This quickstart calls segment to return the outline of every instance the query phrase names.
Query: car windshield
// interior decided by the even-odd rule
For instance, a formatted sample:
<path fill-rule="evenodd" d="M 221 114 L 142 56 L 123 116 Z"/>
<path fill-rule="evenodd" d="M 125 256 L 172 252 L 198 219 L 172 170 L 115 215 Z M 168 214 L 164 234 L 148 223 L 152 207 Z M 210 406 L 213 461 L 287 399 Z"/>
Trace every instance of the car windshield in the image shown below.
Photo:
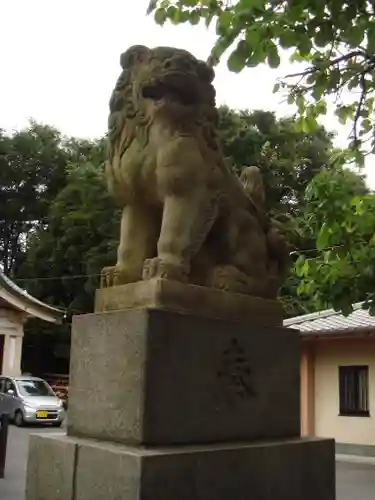
<path fill-rule="evenodd" d="M 53 396 L 55 395 L 51 387 L 47 383 L 42 380 L 17 380 L 16 382 L 18 390 L 21 396 Z"/>

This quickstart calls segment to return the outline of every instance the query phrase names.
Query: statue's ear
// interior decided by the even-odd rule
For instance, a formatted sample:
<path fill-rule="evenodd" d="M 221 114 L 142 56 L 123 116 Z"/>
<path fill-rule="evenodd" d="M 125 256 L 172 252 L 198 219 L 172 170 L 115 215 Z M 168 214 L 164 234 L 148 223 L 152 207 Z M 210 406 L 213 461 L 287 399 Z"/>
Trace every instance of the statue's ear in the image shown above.
<path fill-rule="evenodd" d="M 146 46 L 140 45 L 134 45 L 125 52 L 120 56 L 120 64 L 123 69 L 131 69 L 137 64 L 145 60 L 149 56 L 150 50 Z"/>
<path fill-rule="evenodd" d="M 208 83 L 212 83 L 214 79 L 215 75 L 213 68 L 209 66 L 209 65 L 202 61 L 198 61 L 198 73 L 201 79 L 204 81 Z"/>

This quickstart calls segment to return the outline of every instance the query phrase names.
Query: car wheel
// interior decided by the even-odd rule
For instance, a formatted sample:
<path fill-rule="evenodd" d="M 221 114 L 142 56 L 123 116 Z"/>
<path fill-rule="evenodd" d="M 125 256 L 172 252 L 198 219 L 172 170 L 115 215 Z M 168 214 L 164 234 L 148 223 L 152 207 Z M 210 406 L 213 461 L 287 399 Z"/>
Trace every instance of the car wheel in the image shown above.
<path fill-rule="evenodd" d="M 25 424 L 23 415 L 21 411 L 19 410 L 15 413 L 14 418 L 14 422 L 17 427 L 23 427 Z"/>
<path fill-rule="evenodd" d="M 62 426 L 62 422 L 54 422 L 53 424 L 52 422 L 52 427 L 54 427 L 58 428 Z"/>

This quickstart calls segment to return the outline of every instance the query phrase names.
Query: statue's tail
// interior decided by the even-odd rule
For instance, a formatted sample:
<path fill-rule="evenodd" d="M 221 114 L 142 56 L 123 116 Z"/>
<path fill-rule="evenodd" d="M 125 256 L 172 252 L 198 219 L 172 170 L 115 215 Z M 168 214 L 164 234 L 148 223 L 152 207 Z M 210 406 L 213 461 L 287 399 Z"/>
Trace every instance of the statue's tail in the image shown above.
<path fill-rule="evenodd" d="M 264 208 L 265 200 L 265 193 L 263 179 L 259 168 L 255 166 L 251 166 L 249 167 L 244 167 L 240 175 L 240 179 L 243 185 L 245 191 L 247 195 L 253 202 L 261 212 Z"/>

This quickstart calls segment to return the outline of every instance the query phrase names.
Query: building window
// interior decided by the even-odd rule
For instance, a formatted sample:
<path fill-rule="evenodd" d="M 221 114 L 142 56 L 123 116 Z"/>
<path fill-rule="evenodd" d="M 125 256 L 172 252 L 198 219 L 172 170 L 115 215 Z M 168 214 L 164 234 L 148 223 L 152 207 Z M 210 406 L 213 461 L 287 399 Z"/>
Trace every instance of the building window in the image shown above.
<path fill-rule="evenodd" d="M 368 366 L 339 366 L 339 393 L 340 415 L 345 416 L 369 416 L 369 397 Z"/>

